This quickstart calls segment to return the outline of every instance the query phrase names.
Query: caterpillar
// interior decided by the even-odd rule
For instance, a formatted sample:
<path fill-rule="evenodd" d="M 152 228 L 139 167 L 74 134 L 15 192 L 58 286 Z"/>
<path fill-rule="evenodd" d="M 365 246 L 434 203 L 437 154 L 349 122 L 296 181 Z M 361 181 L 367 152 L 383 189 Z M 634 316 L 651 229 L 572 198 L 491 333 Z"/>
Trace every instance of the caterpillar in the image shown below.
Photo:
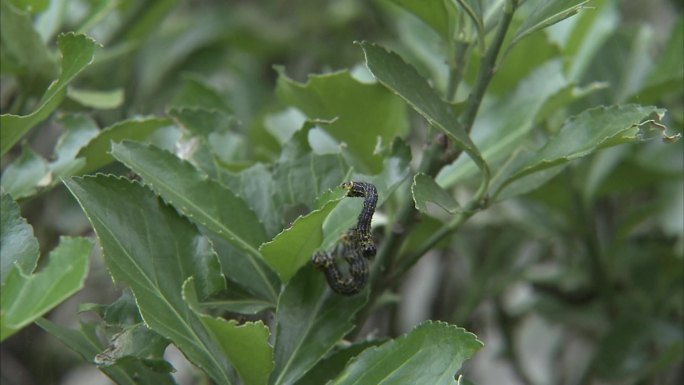
<path fill-rule="evenodd" d="M 358 293 L 364 288 L 367 282 L 369 274 L 367 260 L 360 255 L 358 247 L 353 240 L 353 235 L 348 234 L 343 236 L 340 244 L 335 247 L 334 254 L 341 254 L 347 263 L 350 276 L 345 279 L 343 275 L 335 261 L 335 255 L 327 252 L 318 252 L 312 258 L 312 262 L 317 269 L 324 272 L 328 285 L 336 292 L 340 294 L 350 296 Z"/>
<path fill-rule="evenodd" d="M 364 197 L 363 207 L 358 217 L 356 228 L 356 237 L 361 248 L 363 256 L 367 258 L 375 256 L 377 250 L 372 237 L 371 226 L 371 222 L 376 206 L 378 199 L 377 188 L 372 184 L 364 182 L 356 182 L 352 181 L 343 183 L 342 187 L 348 190 L 347 197 Z"/>
<path fill-rule="evenodd" d="M 377 250 L 371 232 L 371 222 L 376 206 L 378 198 L 377 190 L 374 185 L 364 182 L 346 182 L 341 185 L 347 192 L 346 197 L 364 197 L 363 207 L 358 217 L 357 224 L 340 237 L 340 241 L 335 246 L 332 253 L 323 251 L 315 253 L 311 260 L 315 268 L 323 272 L 330 287 L 336 292 L 343 295 L 353 295 L 361 291 L 367 282 L 369 273 L 367 260 L 374 256 Z M 348 264 L 349 277 L 345 278 L 334 259 L 341 256 Z"/>

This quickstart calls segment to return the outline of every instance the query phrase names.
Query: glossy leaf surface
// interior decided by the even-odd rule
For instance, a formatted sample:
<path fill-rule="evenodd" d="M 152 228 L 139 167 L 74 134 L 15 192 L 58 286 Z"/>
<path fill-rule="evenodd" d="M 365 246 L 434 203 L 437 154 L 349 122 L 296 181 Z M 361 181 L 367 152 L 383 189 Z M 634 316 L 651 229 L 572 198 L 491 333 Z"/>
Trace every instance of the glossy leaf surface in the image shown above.
<path fill-rule="evenodd" d="M 40 319 L 36 321 L 39 326 L 62 342 L 86 361 L 93 362 L 95 356 L 105 348 L 102 344 L 98 335 L 97 326 L 95 323 L 80 323 L 80 330 L 73 330 L 56 324 L 46 319 Z M 126 359 L 120 361 L 113 365 L 109 366 L 102 366 L 98 368 L 119 385 L 174 385 L 176 383 L 170 373 L 160 372 L 156 372 L 139 360 Z"/>
<path fill-rule="evenodd" d="M 109 271 L 116 281 L 126 282 L 133 292 L 145 323 L 153 330 L 170 340 L 196 365 L 205 370 L 216 382 L 230 385 L 235 377 L 234 371 L 215 340 L 196 314 L 189 307 L 182 295 L 182 285 L 190 277 L 195 277 L 195 290 L 204 297 L 220 289 L 225 284 L 216 255 L 206 240 L 187 219 L 180 217 L 173 208 L 165 204 L 149 190 L 139 184 L 122 179 L 101 175 L 94 177 L 68 179 L 64 182 L 86 213 L 98 236 Z"/>
<path fill-rule="evenodd" d="M 85 238 L 72 238 L 62 237 L 58 246 L 50 253 L 48 263 L 44 268 L 34 274 L 20 271 L 17 267 L 13 267 L 8 274 L 2 287 L 0 307 L 0 341 L 4 339 L 35 320 L 76 292 L 82 287 L 87 273 L 90 252 L 92 248 L 92 241 Z"/>
<path fill-rule="evenodd" d="M 268 341 L 269 337 L 269 328 L 261 321 L 239 324 L 234 320 L 227 320 L 200 313 L 198 300 L 192 276 L 184 283 L 183 294 L 185 299 L 200 318 L 202 322 L 234 366 L 244 385 L 265 385 L 273 365 L 273 350 Z"/>
<path fill-rule="evenodd" d="M 360 44 L 364 52 L 367 66 L 373 75 L 384 85 L 401 97 L 430 123 L 440 129 L 452 139 L 456 145 L 468 153 L 478 164 L 483 165 L 484 161 L 475 146 L 454 114 L 452 109 L 414 68 L 408 64 L 398 55 L 372 43 L 362 42 Z"/>
<path fill-rule="evenodd" d="M 668 137 L 665 132 L 665 127 L 659 123 L 664 111 L 651 106 L 625 105 L 624 106 L 598 107 L 589 109 L 574 117 L 569 118 L 556 136 L 550 138 L 548 142 L 538 150 L 528 155 L 519 157 L 504 168 L 499 179 L 493 185 L 494 196 L 498 195 L 507 185 L 530 174 L 554 167 L 585 156 L 602 148 L 656 137 L 660 137 L 666 140 L 673 140 L 679 136 Z"/>
<path fill-rule="evenodd" d="M 347 367 L 332 383 L 336 385 L 360 384 L 411 384 L 426 383 L 438 385 L 449 385 L 454 383 L 454 376 L 464 362 L 483 346 L 472 333 L 467 332 L 463 329 L 445 323 L 428 321 L 418 326 L 410 332 L 396 339 L 379 346 L 367 349 L 353 360 Z"/>
<path fill-rule="evenodd" d="M 287 77 L 281 68 L 276 90 L 277 96 L 284 102 L 296 107 L 312 119 L 336 120 L 322 128 L 338 141 L 346 143 L 348 151 L 361 161 L 361 169 L 375 173 L 381 171 L 382 159 L 372 154 L 378 137 L 385 143 L 389 143 L 394 137 L 404 134 L 407 128 L 405 108 L 402 102 L 378 84 L 364 84 L 355 79 L 347 72 L 311 76 L 306 84 L 298 83 Z"/>
<path fill-rule="evenodd" d="M 447 7 L 451 4 L 442 0 L 394 0 L 392 1 L 420 19 L 428 25 L 443 38 L 448 41 L 450 38 L 449 17 Z"/>
<path fill-rule="evenodd" d="M 262 258 L 257 248 L 266 238 L 264 228 L 255 214 L 244 200 L 217 182 L 209 178 L 189 163 L 180 159 L 168 152 L 154 146 L 131 142 L 113 145 L 112 154 L 140 176 L 158 193 L 181 212 L 228 242 L 243 253 L 233 257 L 245 259 L 245 265 L 252 266 L 252 276 L 274 302 L 276 297 L 276 288 L 265 266 L 256 259 Z"/>
<path fill-rule="evenodd" d="M 352 317 L 367 302 L 367 290 L 350 297 L 342 296 L 327 289 L 327 283 L 322 273 L 315 271 L 311 265 L 307 265 L 294 276 L 281 294 L 278 304 L 276 315 L 275 365 L 269 383 L 275 385 L 293 384 L 306 373 L 347 333 L 353 328 Z"/>
<path fill-rule="evenodd" d="M 0 125 L 2 125 L 0 150 L 0 154 L 4 154 L 30 129 L 47 118 L 52 111 L 60 104 L 66 92 L 67 85 L 87 66 L 92 62 L 97 44 L 94 40 L 82 34 L 69 33 L 61 35 L 58 39 L 58 45 L 62 56 L 61 73 L 58 79 L 50 85 L 36 108 L 31 114 L 22 116 L 7 114 L 0 116 Z"/>
<path fill-rule="evenodd" d="M 505 98 L 489 107 L 483 107 L 479 117 L 475 122 L 471 134 L 472 139 L 477 145 L 486 161 L 493 169 L 525 141 L 546 104 L 557 96 L 563 97 L 565 102 L 573 99 L 572 95 L 577 93 L 574 86 L 568 81 L 563 73 L 561 60 L 550 60 L 537 67 L 521 81 L 517 85 Z M 439 185 L 444 186 L 451 186 L 477 174 L 479 168 L 467 157 L 460 156 L 456 161 L 442 169 L 436 178 Z"/>
<path fill-rule="evenodd" d="M 0 236 L 0 283 L 4 284 L 6 278 L 14 266 L 19 267 L 23 273 L 30 273 L 35 269 L 39 254 L 39 246 L 38 241 L 34 236 L 32 226 L 21 216 L 20 207 L 4 190 L 0 194 L 1 203 L 0 218 L 0 227 L 1 231 Z"/>
<path fill-rule="evenodd" d="M 564 0 L 546 0 L 538 4 L 534 4 L 534 8 L 531 13 L 517 30 L 510 44 L 513 45 L 518 41 L 531 34 L 542 29 L 557 23 L 565 19 L 574 15 L 582 9 L 585 4 L 590 0 L 574 0 L 570 1 Z"/>
<path fill-rule="evenodd" d="M 273 240 L 261 245 L 260 251 L 267 262 L 278 274 L 283 282 L 288 282 L 298 269 L 305 265 L 314 253 L 320 246 L 323 241 L 323 223 L 332 210 L 337 205 L 337 201 L 331 201 L 322 208 L 318 210 L 313 211 L 305 216 L 300 217 L 293 223 L 291 227 L 278 234 Z"/>
<path fill-rule="evenodd" d="M 419 173 L 415 175 L 411 189 L 416 209 L 424 213 L 428 212 L 427 202 L 435 204 L 449 213 L 455 213 L 460 207 L 457 201 L 446 191 L 441 187 L 430 177 L 423 173 Z"/>
<path fill-rule="evenodd" d="M 108 164 L 114 160 L 110 152 L 111 144 L 125 140 L 138 140 L 142 141 L 155 131 L 160 128 L 170 125 L 171 121 L 165 118 L 149 117 L 142 117 L 122 121 L 115 124 L 104 129 L 86 145 L 82 147 L 78 153 L 77 158 L 85 158 L 85 165 L 79 172 L 86 173 L 92 172 Z"/>

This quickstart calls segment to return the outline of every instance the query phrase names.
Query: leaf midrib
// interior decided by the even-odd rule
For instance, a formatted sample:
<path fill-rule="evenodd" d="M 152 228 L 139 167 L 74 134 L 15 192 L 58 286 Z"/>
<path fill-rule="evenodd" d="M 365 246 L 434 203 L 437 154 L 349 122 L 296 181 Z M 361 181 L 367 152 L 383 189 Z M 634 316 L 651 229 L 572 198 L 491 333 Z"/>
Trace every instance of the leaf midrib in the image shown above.
<path fill-rule="evenodd" d="M 150 277 L 131 255 L 126 250 L 109 226 L 102 221 L 97 220 L 109 234 L 111 238 L 136 269 L 140 272 L 142 276 L 151 288 L 150 292 L 157 295 L 172 311 L 177 318 L 181 321 L 180 325 L 195 338 L 195 340 L 185 337 L 183 333 L 177 333 L 179 337 L 183 338 L 191 344 L 196 346 L 199 345 L 209 358 L 210 360 L 224 377 L 225 383 L 230 385 L 230 380 L 221 368 L 222 366 L 210 352 L 205 342 L 199 337 L 195 331 L 186 321 L 174 306 L 168 300 L 166 296 L 158 290 L 157 286 L 153 284 Z M 151 313 L 147 313 L 158 320 L 161 324 L 165 324 L 162 318 L 156 317 Z M 172 330 L 175 328 L 171 327 L 168 329 Z M 141 311 L 141 316 L 145 312 Z"/>
<path fill-rule="evenodd" d="M 192 200 L 185 199 L 183 195 L 175 193 L 175 190 L 161 180 L 146 172 L 140 172 L 145 175 L 150 180 L 154 182 L 151 187 L 161 186 L 171 195 L 188 206 L 194 209 L 206 219 L 214 224 L 215 226 L 231 236 L 246 251 L 252 255 L 252 258 L 248 258 L 250 263 L 255 269 L 267 288 L 272 300 L 275 301 L 277 297 L 277 294 L 267 278 L 263 270 L 253 258 L 258 258 L 262 258 L 261 254 L 256 249 L 234 233 L 234 232 L 215 219 L 205 211 L 198 206 L 194 204 Z M 138 165 L 137 170 L 143 170 L 139 163 L 134 162 L 131 156 L 128 160 L 129 162 Z M 186 211 L 181 204 L 180 211 Z M 212 180 L 207 180 L 206 183 L 212 183 Z"/>
<path fill-rule="evenodd" d="M 290 354 L 290 357 L 286 363 L 283 367 L 279 375 L 274 384 L 277 385 L 281 383 L 281 381 L 294 360 L 296 354 L 301 348 L 303 344 L 305 339 L 309 334 L 311 330 L 311 326 L 316 318 L 316 316 L 312 316 L 307 323 L 307 326 L 304 334 L 303 332 L 302 337 L 298 342 L 295 348 Z M 320 308 L 321 308 L 327 295 L 327 290 L 323 290 L 317 302 L 313 312 L 311 312 L 312 315 L 316 315 L 320 312 Z"/>

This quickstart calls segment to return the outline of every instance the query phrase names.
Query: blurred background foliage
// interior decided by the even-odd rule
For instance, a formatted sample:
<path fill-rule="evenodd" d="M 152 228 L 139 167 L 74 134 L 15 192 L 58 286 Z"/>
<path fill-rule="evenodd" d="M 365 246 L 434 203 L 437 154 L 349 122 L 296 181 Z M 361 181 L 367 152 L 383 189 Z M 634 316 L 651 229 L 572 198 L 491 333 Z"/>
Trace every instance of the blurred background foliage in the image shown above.
<path fill-rule="evenodd" d="M 423 319 L 447 320 L 476 333 L 487 346 L 467 364 L 466 374 L 477 383 L 540 384 L 674 384 L 683 383 L 684 261 L 684 155 L 681 142 L 670 146 L 652 142 L 607 149 L 570 166 L 534 192 L 494 206 L 475 217 L 440 248 L 426 255 L 403 281 L 398 294 L 365 327 L 396 336 Z M 448 47 L 435 31 L 391 1 L 334 0 L 252 1 L 164 0 L 137 1 L 129 0 L 3 0 L 3 18 L 12 8 L 26 11 L 40 37 L 39 41 L 19 33 L 21 27 L 2 22 L 1 113 L 29 114 L 58 70 L 55 55 L 16 57 L 8 47 L 16 40 L 24 49 L 45 44 L 53 53 L 59 31 L 83 31 L 100 43 L 93 61 L 70 86 L 60 114 L 86 111 L 99 128 L 137 115 L 163 115 L 175 106 L 210 106 L 233 115 L 240 121 L 231 127 L 226 160 L 234 164 L 275 160 L 280 152 L 278 141 L 266 129 L 268 118 L 283 108 L 274 91 L 279 75 L 274 66 L 280 64 L 289 78 L 304 82 L 309 74 L 345 69 L 361 73 L 362 51 L 351 43 L 356 40 L 376 41 L 401 53 L 444 93 L 448 87 Z M 587 93 L 560 110 L 541 105 L 534 128 L 540 135 L 557 129 L 566 117 L 592 106 L 631 102 L 667 108 L 666 125 L 680 133 L 684 122 L 682 1 L 595 1 L 575 17 L 528 38 L 507 54 L 501 72 L 495 76 L 482 108 L 482 119 L 516 119 L 502 102 L 513 99 L 520 80 L 551 58 L 559 58 L 559 67 L 578 88 L 570 92 Z M 108 380 L 34 325 L 2 343 L 2 384 L 97 384 Z M 23 215 L 32 224 L 44 256 L 56 245 L 59 236 L 89 234 L 91 227 L 73 199 L 61 187 L 38 190 L 20 201 Z M 118 297 L 101 263 L 94 259 L 85 290 L 52 312 L 49 318 L 61 324 L 75 325 L 76 305 L 81 302 L 108 303 Z M 56 119 L 31 132 L 24 147 L 49 160 L 65 123 Z M 439 218 L 426 218 L 414 236 L 424 236 L 440 225 Z M 471 85 L 477 73 L 477 52 L 473 52 L 463 78 Z M 3 156 L 3 180 L 9 163 L 24 155 L 18 146 Z M 407 137 L 418 152 L 426 139 L 414 128 Z M 174 143 L 174 132 L 160 132 L 158 143 Z M 468 88 L 462 86 L 454 99 L 456 105 L 467 96 Z M 460 180 L 444 173 L 442 183 L 448 185 Z M 523 24 L 525 12 L 520 12 L 514 23 Z M 114 163 L 109 169 L 121 173 L 123 167 Z M 412 118 L 413 128 L 424 124 Z"/>

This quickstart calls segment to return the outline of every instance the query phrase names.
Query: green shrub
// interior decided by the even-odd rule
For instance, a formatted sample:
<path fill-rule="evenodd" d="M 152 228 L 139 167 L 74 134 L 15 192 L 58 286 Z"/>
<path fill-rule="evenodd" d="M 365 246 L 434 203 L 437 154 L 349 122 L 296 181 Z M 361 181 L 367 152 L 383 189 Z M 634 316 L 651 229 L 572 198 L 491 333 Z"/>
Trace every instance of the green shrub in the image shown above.
<path fill-rule="evenodd" d="M 684 34 L 680 8 L 664 1 L 637 6 L 672 14 L 657 26 L 644 21 L 642 11 L 616 1 L 424 0 L 305 2 L 53 1 L 2 1 L 1 31 L 2 271 L 1 338 L 11 355 L 28 339 L 43 335 L 21 331 L 38 325 L 119 384 L 163 384 L 178 381 L 163 353 L 173 344 L 195 368 L 195 383 L 238 384 L 449 384 L 507 380 L 528 383 L 677 383 L 684 356 L 683 174 L 681 134 L 684 117 Z M 342 182 L 367 181 L 377 188 L 378 200 L 372 228 L 377 252 L 360 293 L 338 295 L 309 261 L 317 251 L 349 252 L 363 199 L 346 199 Z M 48 312 L 85 287 L 77 297 L 80 329 L 63 326 Z M 481 348 L 491 340 L 516 378 L 496 379 L 478 367 L 494 364 Z M 67 362 L 53 347 L 21 362 L 42 383 L 57 383 L 65 368 L 49 379 L 30 369 L 42 361 Z M 96 270 L 102 260 L 115 285 L 104 285 L 121 297 L 112 302 L 85 279 L 101 279 Z M 3 380 L 21 384 L 16 376 L 3 374 Z M 43 259 L 40 251 L 55 248 Z"/>

